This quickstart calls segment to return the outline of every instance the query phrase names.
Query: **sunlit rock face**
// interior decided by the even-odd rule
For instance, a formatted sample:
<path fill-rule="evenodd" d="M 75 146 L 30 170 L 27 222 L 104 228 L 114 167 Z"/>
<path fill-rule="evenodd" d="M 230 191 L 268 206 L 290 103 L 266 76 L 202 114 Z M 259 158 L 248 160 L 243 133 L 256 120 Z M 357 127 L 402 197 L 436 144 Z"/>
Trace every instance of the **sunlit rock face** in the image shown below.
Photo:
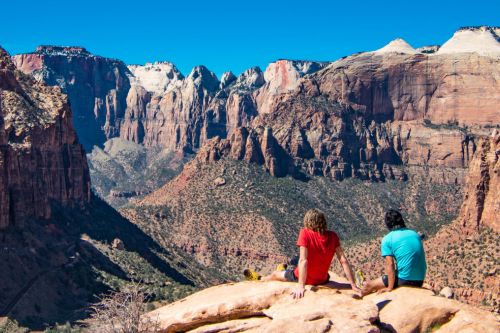
<path fill-rule="evenodd" d="M 497 106 L 500 102 L 500 58 L 493 55 L 458 47 L 460 43 L 469 45 L 474 38 L 499 44 L 493 29 L 479 28 L 460 31 L 442 47 L 445 51 L 420 52 L 399 38 L 377 51 L 358 54 L 341 59 L 326 66 L 322 64 L 315 65 L 320 70 L 309 73 L 295 62 L 279 61 L 270 65 L 265 73 L 266 83 L 252 94 L 257 116 L 243 122 L 238 119 L 233 123 L 255 130 L 260 127 L 272 128 L 273 137 L 287 156 L 287 174 L 298 169 L 310 175 L 320 175 L 336 179 L 358 177 L 362 179 L 381 180 L 389 178 L 404 179 L 416 173 L 428 174 L 433 181 L 448 183 L 463 182 L 467 167 L 476 147 L 476 138 L 488 133 L 488 129 L 500 123 Z M 229 142 L 213 145 L 224 157 L 226 149 L 219 148 L 231 146 L 232 135 L 228 135 Z M 445 45 L 455 45 L 456 52 L 446 52 Z M 242 114 L 231 109 L 231 114 Z M 464 34 L 468 38 L 456 38 Z"/>
<path fill-rule="evenodd" d="M 124 116 L 126 105 L 126 98 L 131 85 L 128 78 L 129 71 L 122 61 L 93 55 L 83 48 L 77 47 L 39 46 L 34 53 L 16 55 L 12 57 L 14 63 L 23 73 L 31 74 L 40 81 L 52 86 L 57 85 L 68 95 L 74 115 L 74 126 L 86 150 L 90 151 L 94 145 L 101 145 L 109 138 L 118 136 L 120 131 L 120 124 Z"/>
<path fill-rule="evenodd" d="M 144 65 L 129 65 L 128 68 L 132 74 L 130 78 L 131 85 L 140 86 L 149 92 L 156 94 L 160 94 L 180 86 L 181 82 L 184 77 L 176 67 L 175 65 L 169 62 L 157 62 L 153 63 L 147 63 Z"/>
<path fill-rule="evenodd" d="M 90 180 L 84 151 L 78 140 L 72 124 L 72 113 L 66 97 L 59 87 L 50 87 L 17 70 L 7 53 L 0 47 L 0 203 L 0 230 L 12 226 L 22 227 L 30 218 L 51 218 L 51 201 L 63 205 L 82 205 L 90 200 Z"/>
<path fill-rule="evenodd" d="M 419 172 L 418 167 L 433 167 L 428 170 L 434 180 L 446 182 L 461 182 L 475 147 L 476 136 L 487 134 L 486 128 L 500 123 L 497 108 L 500 102 L 500 82 L 497 27 L 462 28 L 440 47 L 415 48 L 402 39 L 396 39 L 378 50 L 352 55 L 331 63 L 309 61 L 279 60 L 270 64 L 264 72 L 258 67 L 249 68 L 237 77 L 231 72 L 225 72 L 219 81 L 215 74 L 203 66 L 197 66 L 185 79 L 172 63 L 164 62 L 120 68 L 119 62 L 94 56 L 80 48 L 41 47 L 36 53 L 13 57 L 18 67 L 68 90 L 71 103 L 82 113 L 76 112 L 75 125 L 79 132 L 95 130 L 93 138 L 108 138 L 117 136 L 149 147 L 158 146 L 174 151 L 194 153 L 212 138 L 230 139 L 237 128 L 245 127 L 251 133 L 265 133 L 258 128 L 268 128 L 286 159 L 281 169 L 288 174 L 298 170 L 310 175 L 321 175 L 336 179 L 351 177 L 376 180 L 391 178 L 406 179 L 411 172 Z M 67 66 L 88 66 L 90 60 L 114 65 L 113 73 L 105 76 L 114 79 L 110 89 L 103 89 L 102 79 L 88 84 L 98 95 L 86 98 L 72 94 L 68 87 L 87 81 L 84 70 L 66 71 Z M 85 99 L 105 108 L 79 107 Z M 95 126 L 82 126 L 91 118 L 100 123 Z M 85 110 L 90 117 L 79 119 Z M 55 67 L 56 59 L 65 66 Z M 100 97 L 104 93 L 106 102 Z"/>
<path fill-rule="evenodd" d="M 162 94 L 150 94 L 139 88 L 129 94 L 129 101 L 133 102 L 129 107 L 126 112 L 124 125 L 122 129 L 121 137 L 128 140 L 132 140 L 147 146 L 161 146 L 172 150 L 193 151 L 203 144 L 207 137 L 225 134 L 225 110 L 210 108 L 210 103 L 214 98 L 219 88 L 220 83 L 215 74 L 203 66 L 198 66 L 176 87 L 174 87 Z"/>
<path fill-rule="evenodd" d="M 498 217 L 500 214 L 500 133 L 496 129 L 491 136 L 483 139 L 478 143 L 478 147 L 470 166 L 465 189 L 466 196 L 459 215 L 458 220 L 466 229 L 473 230 L 486 226 L 500 233 L 500 221 Z"/>
<path fill-rule="evenodd" d="M 392 292 L 379 295 L 370 295 L 360 300 L 355 300 L 343 279 L 331 273 L 332 282 L 324 286 L 306 288 L 305 297 L 294 300 L 290 294 L 293 290 L 295 284 L 283 282 L 246 282 L 227 284 L 206 289 L 181 300 L 160 308 L 144 316 L 158 323 L 160 332 L 215 332 L 219 331 L 238 332 L 321 332 L 329 331 L 340 332 L 361 332 L 368 333 L 384 331 L 389 328 L 398 332 L 427 332 L 439 327 L 438 332 L 449 332 L 465 331 L 476 332 L 496 332 L 500 327 L 493 314 L 460 303 L 456 301 L 435 296 L 431 291 L 419 288 L 401 287 Z M 407 311 L 410 307 L 414 312 L 408 317 Z M 378 304 L 386 304 L 382 307 L 376 308 Z"/>
<path fill-rule="evenodd" d="M 467 27 L 459 29 L 450 40 L 443 44 L 441 48 L 435 54 L 439 54 L 475 53 L 484 56 L 496 58 L 500 57 L 500 50 L 499 35 L 500 29 L 497 27 L 491 27 L 483 26 L 481 27 Z"/>

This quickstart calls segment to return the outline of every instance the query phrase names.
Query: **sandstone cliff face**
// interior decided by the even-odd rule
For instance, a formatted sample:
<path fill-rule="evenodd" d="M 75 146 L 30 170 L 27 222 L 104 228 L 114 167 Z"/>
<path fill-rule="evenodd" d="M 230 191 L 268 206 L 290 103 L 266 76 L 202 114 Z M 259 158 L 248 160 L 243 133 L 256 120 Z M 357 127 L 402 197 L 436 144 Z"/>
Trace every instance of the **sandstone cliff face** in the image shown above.
<path fill-rule="evenodd" d="M 289 174 L 293 174 L 293 166 L 288 162 L 289 157 L 281 147 L 273 136 L 271 128 L 267 127 L 263 127 L 252 129 L 242 127 L 235 129 L 227 140 L 216 138 L 212 140 L 199 151 L 196 158 L 205 163 L 209 163 L 217 161 L 223 157 L 228 157 L 237 160 L 243 160 L 250 163 L 254 163 L 264 165 L 271 175 L 279 177 Z"/>
<path fill-rule="evenodd" d="M 281 171 L 273 174 L 287 174 L 299 170 L 310 175 L 320 175 L 335 179 L 350 177 L 375 180 L 394 179 L 405 179 L 415 173 L 429 173 L 431 180 L 446 183 L 463 182 L 465 172 L 476 146 L 475 137 L 486 132 L 484 127 L 499 124 L 497 106 L 500 102 L 500 65 L 500 57 L 490 53 L 472 52 L 467 48 L 448 52 L 420 53 L 402 40 L 396 40 L 380 50 L 350 56 L 335 62 L 322 69 L 323 64 L 315 66 L 319 70 L 300 78 L 306 71 L 298 70 L 295 62 L 279 61 L 270 65 L 265 73 L 266 83 L 252 94 L 257 115 L 244 122 L 236 121 L 232 124 L 248 127 L 249 132 L 260 127 L 269 127 L 281 149 L 287 156 Z M 232 147 L 231 137 L 241 142 L 238 131 L 221 144 L 225 147 Z M 485 29 L 480 35 L 489 34 L 491 39 L 495 31 Z M 212 156 L 225 155 L 219 144 L 215 149 L 222 152 Z M 261 163 L 272 158 L 264 155 Z M 232 158 L 242 155 L 229 154 Z M 230 114 L 239 114 L 237 110 Z"/>
<path fill-rule="evenodd" d="M 195 68 L 179 87 L 173 88 L 162 95 L 154 95 L 150 97 L 139 88 L 130 91 L 128 101 L 140 101 L 144 106 L 136 108 L 137 102 L 127 109 L 121 137 L 128 140 L 132 140 L 147 146 L 161 146 L 173 150 L 191 152 L 201 146 L 207 138 L 225 134 L 225 114 L 219 109 L 210 109 L 210 103 L 218 89 L 220 83 L 215 75 L 202 65 Z"/>
<path fill-rule="evenodd" d="M 465 198 L 458 219 L 462 226 L 468 229 L 477 229 L 483 226 L 486 226 L 500 232 L 500 141 L 500 133 L 496 129 L 491 136 L 483 139 L 478 143 L 478 148 L 470 165 L 467 180 L 465 187 Z"/>
<path fill-rule="evenodd" d="M 421 119 L 428 119 L 434 123 L 458 122 L 460 124 L 474 125 L 497 124 L 498 118 L 496 106 L 500 98 L 498 94 L 499 88 L 498 78 L 500 74 L 498 70 L 499 58 L 483 56 L 476 53 L 434 54 L 408 54 L 392 52 L 382 54 L 374 52 L 352 56 L 338 61 L 319 73 L 302 88 L 314 93 L 319 93 L 333 100 L 338 100 L 358 106 L 357 110 L 367 118 L 379 121 L 390 120 L 398 120 L 405 121 Z"/>
<path fill-rule="evenodd" d="M 250 126 L 253 119 L 277 112 L 284 108 L 307 107 L 312 110 L 319 108 L 337 108 L 335 101 L 343 107 L 349 106 L 367 125 L 372 121 L 381 124 L 388 121 L 428 121 L 434 125 L 455 124 L 463 127 L 490 125 L 498 123 L 496 108 L 499 102 L 499 47 L 497 29 L 483 27 L 472 29 L 462 29 L 438 51 L 416 50 L 399 38 L 377 51 L 358 54 L 341 59 L 333 63 L 281 60 L 271 63 L 263 73 L 258 67 L 248 69 L 237 78 L 228 71 L 219 82 L 215 75 L 202 66 L 197 68 L 185 79 L 171 62 L 129 66 L 130 71 L 119 61 L 94 56 L 80 48 L 40 47 L 36 52 L 13 57 L 16 64 L 23 71 L 33 73 L 50 84 L 58 84 L 68 93 L 74 109 L 78 133 L 92 127 L 102 140 L 117 136 L 150 146 L 161 146 L 175 150 L 195 151 L 208 139 L 218 135 L 225 139 L 235 127 Z M 79 127 L 91 118 L 95 125 Z M 280 130 L 273 127 L 275 134 Z"/>
<path fill-rule="evenodd" d="M 129 67 L 130 72 L 118 62 L 90 55 L 82 49 L 45 47 L 34 53 L 14 57 L 16 64 L 25 71 L 37 73 L 52 84 L 59 84 L 69 92 L 72 105 L 82 105 L 82 114 L 91 109 L 67 87 L 77 87 L 77 82 L 88 82 L 91 88 L 111 97 L 104 111 L 93 113 L 107 115 L 100 126 L 81 126 L 78 114 L 74 120 L 79 132 L 89 128 L 104 129 L 105 138 L 116 136 L 150 147 L 158 146 L 174 151 L 195 152 L 206 143 L 221 151 L 210 155 L 225 156 L 224 150 L 207 142 L 216 137 L 228 141 L 222 143 L 225 147 L 234 146 L 230 139 L 241 140 L 242 127 L 260 142 L 264 128 L 270 128 L 273 149 L 260 152 L 262 159 L 253 158 L 252 162 L 271 166 L 275 175 L 297 174 L 320 175 L 339 180 L 349 177 L 374 180 L 405 179 L 416 174 L 428 173 L 433 182 L 462 183 L 467 166 L 475 149 L 477 136 L 485 133 L 484 127 L 499 124 L 497 106 L 500 102 L 500 82 L 497 29 L 481 27 L 461 30 L 441 48 L 415 49 L 401 39 L 395 40 L 379 50 L 352 55 L 332 63 L 280 60 L 270 64 L 263 73 L 258 67 L 250 68 L 237 78 L 230 72 L 224 74 L 220 82 L 215 75 L 203 66 L 195 68 L 185 79 L 174 65 L 166 62 Z M 84 70 L 72 71 L 72 66 L 87 66 L 92 62 L 104 62 L 106 70 L 92 74 L 97 79 L 114 67 L 115 74 L 105 74 L 112 79 L 111 87 L 102 86 L 103 79 L 89 80 Z M 58 60 L 62 66 L 53 65 Z M 278 163 L 273 160 L 285 158 Z"/>
<path fill-rule="evenodd" d="M 373 122 L 367 125 L 360 119 L 339 116 L 343 111 L 341 105 L 332 105 L 321 110 L 303 104 L 296 106 L 292 103 L 267 116 L 260 116 L 253 121 L 253 127 L 243 127 L 234 129 L 226 139 L 214 139 L 201 148 L 198 154 L 200 160 L 209 163 L 224 157 L 264 165 L 272 175 L 279 176 L 289 175 L 301 177 L 306 175 L 327 177 L 331 179 L 341 180 L 352 176 L 364 180 L 407 179 L 410 175 L 426 173 L 431 181 L 442 183 L 461 183 L 475 148 L 475 139 L 469 134 L 460 130 L 441 128 L 434 129 L 421 122 L 387 122 L 380 124 Z M 336 109 L 338 113 L 330 111 Z"/>
<path fill-rule="evenodd" d="M 58 87 L 49 87 L 16 70 L 7 53 L 0 48 L 0 172 L 2 176 L 0 182 L 0 230 L 12 225 L 21 226 L 30 218 L 49 218 L 51 214 L 50 203 L 54 201 L 62 205 L 76 205 L 88 202 L 90 195 L 90 180 L 84 151 L 78 140 L 73 128 L 71 111 L 66 98 Z"/>
<path fill-rule="evenodd" d="M 83 48 L 73 47 L 39 46 L 34 53 L 16 55 L 12 57 L 13 61 L 18 69 L 28 74 L 32 74 L 39 80 L 51 85 L 61 86 L 62 91 L 68 95 L 74 115 L 74 125 L 80 139 L 87 151 L 91 150 L 94 145 L 101 145 L 109 138 L 118 136 L 120 131 L 120 124 L 124 116 L 126 105 L 126 100 L 130 85 L 128 77 L 129 71 L 122 61 L 96 56 L 91 54 Z"/>
<path fill-rule="evenodd" d="M 179 84 L 173 84 L 163 92 L 156 91 L 152 93 L 138 86 L 133 86 L 127 99 L 127 109 L 120 137 L 150 146 L 162 146 L 172 150 L 194 151 L 201 147 L 208 139 L 216 137 L 225 138 L 232 129 L 241 126 L 249 126 L 254 118 L 259 115 L 259 103 L 266 103 L 266 98 L 294 89 L 300 77 L 320 69 L 322 65 L 310 62 L 301 62 L 279 61 L 279 65 L 286 70 L 267 70 L 267 82 L 263 72 L 257 67 L 250 68 L 236 78 L 233 74 L 229 72 L 224 74 L 220 83 L 212 72 L 202 66 L 195 68 L 190 75 Z"/>
<path fill-rule="evenodd" d="M 272 112 L 274 108 L 275 96 L 293 91 L 299 86 L 300 79 L 306 75 L 316 72 L 325 67 L 328 63 L 305 61 L 278 60 L 276 62 L 269 64 L 264 73 L 265 85 L 254 94 L 259 113 L 267 113 Z"/>

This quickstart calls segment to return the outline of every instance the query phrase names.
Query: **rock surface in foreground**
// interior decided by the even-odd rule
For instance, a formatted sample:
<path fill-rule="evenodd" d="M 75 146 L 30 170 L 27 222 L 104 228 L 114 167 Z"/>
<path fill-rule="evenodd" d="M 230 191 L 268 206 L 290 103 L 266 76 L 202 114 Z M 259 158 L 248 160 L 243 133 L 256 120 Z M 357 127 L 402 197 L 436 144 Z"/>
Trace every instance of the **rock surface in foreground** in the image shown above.
<path fill-rule="evenodd" d="M 360 302 L 347 295 L 337 294 L 336 290 L 323 288 L 313 292 L 308 292 L 305 298 L 298 300 L 293 300 L 290 293 L 295 285 L 291 283 L 270 282 L 266 283 L 258 282 L 244 282 L 213 287 L 197 293 L 185 299 L 154 311 L 149 314 L 152 319 L 159 318 L 161 332 L 176 332 L 192 330 L 196 332 L 229 331 L 290 332 L 325 332 L 329 331 L 358 332 L 376 332 L 377 328 L 372 323 L 377 318 L 378 312 L 377 307 L 369 302 Z"/>
<path fill-rule="evenodd" d="M 353 291 L 339 289 L 346 284 L 331 282 L 329 287 L 308 287 L 304 298 L 297 300 L 292 299 L 290 293 L 295 285 L 291 283 L 271 282 L 243 282 L 212 287 L 149 313 L 148 317 L 159 320 L 161 332 L 350 332 L 377 332 L 390 329 L 400 332 L 469 332 L 497 332 L 500 327 L 494 315 L 454 301 L 435 296 L 430 290 L 411 288 L 401 288 L 389 293 L 378 295 L 371 295 L 361 300 L 352 299 Z"/>

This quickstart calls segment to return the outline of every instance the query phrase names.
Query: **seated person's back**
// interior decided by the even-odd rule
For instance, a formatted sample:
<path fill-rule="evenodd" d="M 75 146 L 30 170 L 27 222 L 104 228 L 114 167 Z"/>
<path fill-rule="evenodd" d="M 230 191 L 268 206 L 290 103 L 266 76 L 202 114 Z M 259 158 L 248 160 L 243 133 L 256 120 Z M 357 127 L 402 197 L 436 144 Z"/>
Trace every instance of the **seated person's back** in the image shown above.
<path fill-rule="evenodd" d="M 424 280 L 426 272 L 426 264 L 425 255 L 421 239 L 417 232 L 413 230 L 405 228 L 401 228 L 392 231 L 385 236 L 382 241 L 381 248 L 382 256 L 392 256 L 395 258 L 397 269 L 397 278 L 412 281 Z"/>
<path fill-rule="evenodd" d="M 297 245 L 305 247 L 308 249 L 308 263 L 306 284 L 316 285 L 324 283 L 329 279 L 328 271 L 334 255 L 340 243 L 339 239 L 336 233 L 328 230 L 322 234 L 318 232 L 305 228 L 300 231 Z M 299 275 L 299 268 L 297 267 L 294 273 L 297 278 Z"/>

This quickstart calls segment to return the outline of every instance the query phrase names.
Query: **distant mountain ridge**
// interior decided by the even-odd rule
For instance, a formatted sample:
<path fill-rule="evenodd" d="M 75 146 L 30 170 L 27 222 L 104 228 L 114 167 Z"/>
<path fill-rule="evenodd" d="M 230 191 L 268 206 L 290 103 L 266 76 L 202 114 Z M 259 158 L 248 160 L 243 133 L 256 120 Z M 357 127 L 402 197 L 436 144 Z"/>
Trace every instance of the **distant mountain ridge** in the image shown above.
<path fill-rule="evenodd" d="M 31 54 L 15 55 L 13 59 L 18 68 L 52 85 L 56 84 L 69 94 L 76 118 L 75 124 L 86 149 L 90 151 L 94 144 L 102 145 L 106 140 L 117 136 L 147 145 L 159 145 L 174 150 L 184 150 L 193 151 L 201 147 L 206 140 L 216 135 L 226 136 L 234 126 L 241 126 L 239 119 L 252 119 L 259 113 L 268 113 L 272 111 L 273 96 L 285 93 L 297 88 L 299 80 L 305 75 L 313 74 L 329 64 L 324 62 L 281 60 L 271 63 L 263 73 L 257 66 L 248 70 L 229 83 L 226 78 L 223 87 L 214 87 L 219 79 L 203 66 L 195 69 L 186 77 L 172 64 L 168 62 L 126 66 L 123 62 L 92 55 L 84 47 L 41 46 Z M 485 56 L 499 58 L 498 27 L 483 27 L 463 27 L 440 48 L 431 52 L 423 49 L 424 54 L 431 56 L 472 52 Z M 388 56 L 392 53 L 422 54 L 400 38 L 373 53 Z M 204 80 L 192 88 L 188 83 L 195 72 Z M 71 63 L 64 61 L 64 57 L 72 57 Z M 173 112 L 173 118 L 164 118 Z M 174 135 L 174 141 L 165 138 Z M 211 130 L 211 126 L 219 129 Z M 140 86 L 146 91 L 141 92 Z"/>
<path fill-rule="evenodd" d="M 408 167 L 431 165 L 434 178 L 461 182 L 468 160 L 474 149 L 474 135 L 486 134 L 488 126 L 499 124 L 497 108 L 500 98 L 497 76 L 500 58 L 495 52 L 499 45 L 496 27 L 478 27 L 458 30 L 443 46 L 415 49 L 400 38 L 377 51 L 355 54 L 330 63 L 309 61 L 281 60 L 272 63 L 263 71 L 255 66 L 236 76 L 228 71 L 220 78 L 204 66 L 197 66 L 186 77 L 170 62 L 126 66 L 123 62 L 90 55 L 83 48 L 42 47 L 38 53 L 13 56 L 14 61 L 20 69 L 52 84 L 60 85 L 68 94 L 75 113 L 75 126 L 87 150 L 92 150 L 93 145 L 103 146 L 105 141 L 117 137 L 148 147 L 159 147 L 171 152 L 195 153 L 216 137 L 228 141 L 226 145 L 233 147 L 231 140 L 244 126 L 250 133 L 265 133 L 260 130 L 269 127 L 274 148 L 260 154 L 271 157 L 278 149 L 288 156 L 286 163 L 272 168 L 275 175 L 293 174 L 297 170 L 308 175 L 323 175 L 333 179 L 353 177 L 376 180 L 408 177 Z M 445 145 L 434 145 L 444 133 L 447 139 Z M 267 165 L 274 164 L 266 159 L 257 159 Z M 331 120 L 319 119 L 328 114 Z M 143 193 L 141 188 L 132 191 Z"/>

